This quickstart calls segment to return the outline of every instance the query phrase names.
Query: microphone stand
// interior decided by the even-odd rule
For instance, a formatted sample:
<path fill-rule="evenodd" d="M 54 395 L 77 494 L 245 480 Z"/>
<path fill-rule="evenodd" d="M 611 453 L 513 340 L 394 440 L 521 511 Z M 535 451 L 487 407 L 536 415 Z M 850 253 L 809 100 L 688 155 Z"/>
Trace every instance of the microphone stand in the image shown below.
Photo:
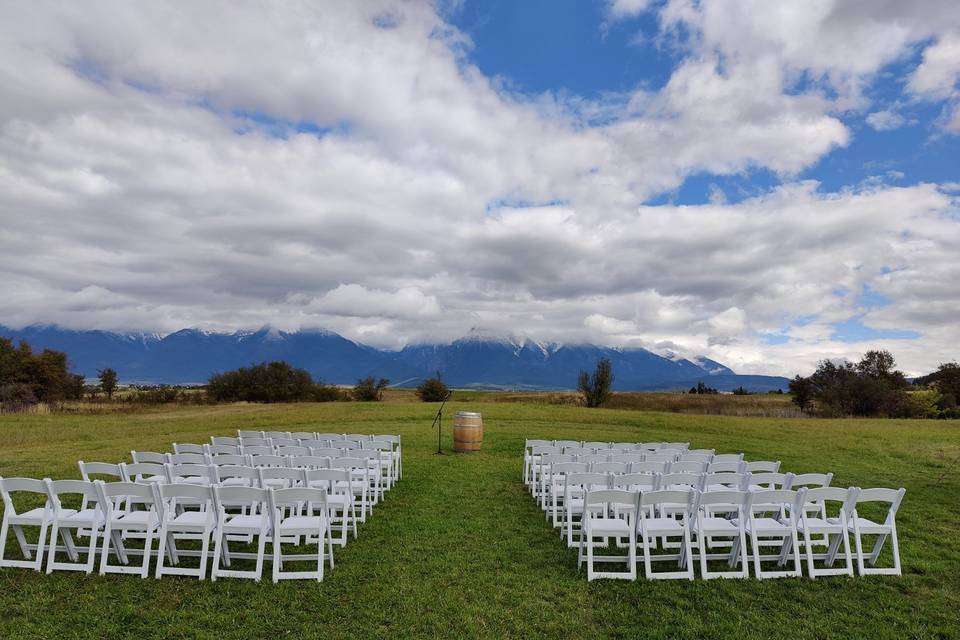
<path fill-rule="evenodd" d="M 442 449 L 441 443 L 442 433 L 442 415 L 445 402 L 449 399 L 453 392 L 451 389 L 443 399 L 432 424 L 436 424 L 438 432 L 438 448 L 435 455 L 445 455 Z"/>

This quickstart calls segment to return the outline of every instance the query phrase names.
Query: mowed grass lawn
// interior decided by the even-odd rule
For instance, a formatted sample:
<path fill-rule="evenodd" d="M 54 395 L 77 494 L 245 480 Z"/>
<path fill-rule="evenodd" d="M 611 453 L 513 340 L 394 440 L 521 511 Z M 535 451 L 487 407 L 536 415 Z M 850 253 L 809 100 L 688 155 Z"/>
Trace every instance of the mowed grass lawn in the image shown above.
<path fill-rule="evenodd" d="M 224 579 L 215 583 L 171 576 L 160 580 L 114 575 L 105 577 L 59 572 L 49 576 L 18 569 L 0 570 L 0 638 L 302 638 L 428 637 L 699 638 L 942 638 L 960 637 L 960 467 L 949 467 L 960 454 L 960 427 L 956 423 L 882 420 L 808 420 L 714 417 L 524 404 L 454 403 L 447 411 L 480 407 L 487 432 L 482 454 L 435 456 L 436 434 L 428 428 L 436 406 L 405 402 L 183 408 L 113 415 L 0 416 L 0 476 L 78 477 L 76 460 L 120 461 L 134 448 L 167 451 L 171 442 L 204 442 L 212 434 L 232 435 L 238 427 L 402 434 L 405 476 L 345 549 L 336 551 L 336 566 L 322 583 L 292 581 L 279 584 Z M 588 581 L 577 568 L 575 551 L 567 550 L 519 481 L 524 438 L 619 440 L 689 440 L 693 446 L 743 452 L 751 459 L 780 459 L 789 472 L 835 472 L 834 485 L 907 487 L 907 494 L 898 516 L 904 573 L 902 577 L 687 581 Z M 444 441 L 448 451 L 452 444 L 448 418 Z"/>

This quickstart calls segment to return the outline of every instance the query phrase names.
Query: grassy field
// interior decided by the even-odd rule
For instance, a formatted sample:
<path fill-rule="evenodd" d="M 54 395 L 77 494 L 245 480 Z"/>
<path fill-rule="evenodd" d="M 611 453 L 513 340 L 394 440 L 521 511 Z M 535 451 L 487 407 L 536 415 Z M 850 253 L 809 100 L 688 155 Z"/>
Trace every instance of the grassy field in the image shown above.
<path fill-rule="evenodd" d="M 360 538 L 336 553 L 337 564 L 323 582 L 256 583 L 226 579 L 215 583 L 170 577 L 144 580 L 130 576 L 39 575 L 27 570 L 0 569 L 0 638 L 506 637 L 633 638 L 960 638 L 960 521 L 958 468 L 949 465 L 960 456 L 960 427 L 951 423 L 884 420 L 816 420 L 726 417 L 583 408 L 544 404 L 478 402 L 469 396 L 449 410 L 480 407 L 487 432 L 482 454 L 435 456 L 436 434 L 428 428 L 436 406 L 400 401 L 370 404 L 190 407 L 124 414 L 0 416 L 0 476 L 77 477 L 76 459 L 114 461 L 126 458 L 131 448 L 165 451 L 172 441 L 195 442 L 242 428 L 398 433 L 404 437 L 404 478 L 361 529 Z M 567 550 L 519 482 L 523 440 L 531 437 L 603 440 L 688 440 L 695 446 L 745 452 L 750 459 L 782 459 L 785 471 L 834 471 L 836 485 L 907 487 L 906 498 L 898 516 L 904 569 L 903 577 L 840 578 L 727 581 L 587 582 L 576 566 L 576 552 Z M 449 419 L 444 446 L 450 448 Z"/>

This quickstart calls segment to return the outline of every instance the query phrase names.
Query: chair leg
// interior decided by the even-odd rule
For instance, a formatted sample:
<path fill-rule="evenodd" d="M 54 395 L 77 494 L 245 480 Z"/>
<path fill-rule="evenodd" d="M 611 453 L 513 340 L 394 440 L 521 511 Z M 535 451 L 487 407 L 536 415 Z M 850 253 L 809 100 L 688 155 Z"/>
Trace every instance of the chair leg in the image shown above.
<path fill-rule="evenodd" d="M 146 535 L 144 544 L 143 561 L 141 573 L 141 578 L 146 579 L 149 574 L 149 567 L 151 554 L 153 531 L 153 527 L 148 523 L 146 531 Z"/>
<path fill-rule="evenodd" d="M 155 571 L 155 578 L 159 579 L 162 575 L 162 570 L 164 562 L 164 555 L 166 551 L 167 532 L 166 523 L 162 523 L 160 531 L 158 535 L 158 542 L 157 565 Z"/>

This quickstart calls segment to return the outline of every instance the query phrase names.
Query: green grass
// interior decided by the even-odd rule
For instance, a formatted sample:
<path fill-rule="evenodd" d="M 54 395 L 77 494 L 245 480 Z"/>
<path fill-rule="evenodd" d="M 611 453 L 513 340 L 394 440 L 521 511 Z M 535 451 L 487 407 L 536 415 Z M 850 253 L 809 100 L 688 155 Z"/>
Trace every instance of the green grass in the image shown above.
<path fill-rule="evenodd" d="M 359 539 L 336 553 L 336 565 L 322 584 L 293 581 L 277 585 L 225 579 L 216 583 L 176 577 L 142 580 L 132 576 L 87 576 L 60 572 L 50 576 L 19 569 L 0 570 L 0 638 L 504 637 L 799 638 L 943 638 L 960 636 L 960 518 L 958 468 L 947 469 L 960 454 L 960 430 L 955 423 L 881 420 L 779 420 L 601 410 L 545 405 L 482 403 L 487 437 L 481 454 L 434 456 L 437 436 L 429 428 L 435 406 L 404 402 L 374 404 L 195 407 L 128 414 L 57 416 L 0 416 L 0 475 L 77 477 L 76 459 L 119 461 L 132 449 L 166 450 L 172 441 L 195 442 L 240 428 L 271 428 L 403 434 L 405 477 L 361 529 Z M 567 550 L 519 482 L 523 439 L 532 437 L 602 440 L 688 440 L 695 446 L 745 452 L 750 459 L 782 459 L 785 471 L 834 471 L 836 485 L 907 487 L 906 498 L 898 516 L 904 569 L 903 577 L 702 581 L 588 581 L 577 569 L 575 551 Z M 449 409 L 471 408 L 471 404 L 455 403 Z"/>

